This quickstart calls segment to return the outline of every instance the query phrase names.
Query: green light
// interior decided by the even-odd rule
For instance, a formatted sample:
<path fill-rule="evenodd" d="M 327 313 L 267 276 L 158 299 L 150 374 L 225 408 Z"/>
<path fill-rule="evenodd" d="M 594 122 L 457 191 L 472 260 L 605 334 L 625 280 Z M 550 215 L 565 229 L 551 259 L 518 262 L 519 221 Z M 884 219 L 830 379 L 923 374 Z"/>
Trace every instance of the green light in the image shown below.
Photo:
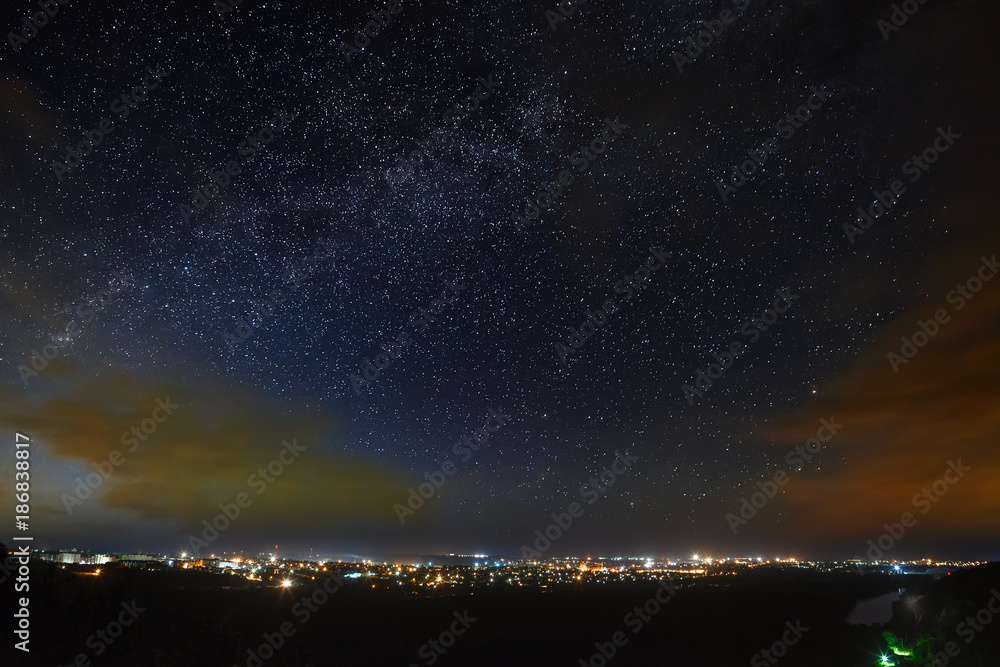
<path fill-rule="evenodd" d="M 911 651 L 904 648 L 899 638 L 893 633 L 889 631 L 882 632 L 882 635 L 892 653 L 898 656 L 907 656 L 911 655 Z M 884 654 L 880 657 L 883 665 L 895 664 Z"/>
<path fill-rule="evenodd" d="M 894 667 L 896 663 L 892 662 L 888 656 L 884 654 L 880 655 L 881 667 Z"/>

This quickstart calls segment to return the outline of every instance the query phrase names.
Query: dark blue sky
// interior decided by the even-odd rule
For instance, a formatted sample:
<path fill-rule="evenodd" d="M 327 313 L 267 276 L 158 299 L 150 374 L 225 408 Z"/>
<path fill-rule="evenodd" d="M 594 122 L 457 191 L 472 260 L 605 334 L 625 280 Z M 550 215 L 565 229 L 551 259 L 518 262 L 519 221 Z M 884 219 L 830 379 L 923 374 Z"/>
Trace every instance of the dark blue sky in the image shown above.
<path fill-rule="evenodd" d="M 626 451 L 639 457 L 552 548 L 551 553 L 730 553 L 856 556 L 959 456 L 974 467 L 896 548 L 900 555 L 996 557 L 995 443 L 998 287 L 988 282 L 964 310 L 946 297 L 997 249 L 990 194 L 995 100 L 978 35 L 987 3 L 930 3 L 885 41 L 877 25 L 892 9 L 863 3 L 751 2 L 679 72 L 677 54 L 732 2 L 585 4 L 552 31 L 545 14 L 556 4 L 408 3 L 347 63 L 341 52 L 375 6 L 244 2 L 220 18 L 207 1 L 158 7 L 67 5 L 5 61 L 0 285 L 4 427 L 34 438 L 35 528 L 43 546 L 180 550 L 293 438 L 307 447 L 212 545 L 221 550 L 272 546 L 373 554 L 476 551 L 513 555 L 581 494 L 581 486 Z M 830 416 L 846 426 L 735 536 L 726 520 Z M 920 354 L 895 373 L 886 355 L 939 307 L 953 316 Z M 404 526 L 393 509 L 449 458 L 457 468 Z M 908 188 L 853 244 L 844 229 L 898 177 Z M 735 341 L 745 345 L 735 363 L 689 404 L 684 389 Z M 181 405 L 132 453 L 119 440 L 168 397 Z M 65 498 L 117 448 L 124 459 L 78 508 Z M 464 462 L 453 445 L 483 426 L 491 407 L 511 416 Z M 933 144 L 940 127 L 960 136 L 914 181 L 904 164 Z M 776 289 L 799 297 L 757 338 L 744 325 L 774 305 Z M 564 360 L 557 349 L 610 299 L 601 325 Z M 114 128 L 67 173 L 67 153 L 106 119 Z M 400 183 L 388 176 L 422 144 L 411 176 Z M 33 350 L 59 350 L 37 375 L 28 374 Z M 654 248 L 670 255 L 629 291 Z M 86 302 L 106 288 L 105 303 L 88 320 Z M 527 197 L 547 208 L 523 225 Z M 146 92 L 134 87 L 151 81 L 147 69 L 170 72 Z M 116 272 L 129 272 L 135 283 L 113 290 Z M 801 111 L 821 85 L 830 95 Z M 16 27 L 22 11 L 7 10 L 3 20 Z M 226 345 L 241 325 L 246 340 Z M 268 298 L 264 317 L 248 317 Z M 481 80 L 497 82 L 484 98 Z"/>

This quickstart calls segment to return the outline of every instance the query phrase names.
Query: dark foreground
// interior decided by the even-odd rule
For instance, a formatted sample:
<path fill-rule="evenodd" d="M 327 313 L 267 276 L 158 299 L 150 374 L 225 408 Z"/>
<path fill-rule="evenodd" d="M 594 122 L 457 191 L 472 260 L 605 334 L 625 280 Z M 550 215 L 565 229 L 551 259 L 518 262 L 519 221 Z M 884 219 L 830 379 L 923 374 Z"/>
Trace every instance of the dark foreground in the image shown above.
<path fill-rule="evenodd" d="M 11 650 L 10 630 L 4 632 L 16 665 L 41 665 L 262 667 L 349 665 L 577 666 L 605 664 L 599 650 L 614 654 L 607 665 L 696 667 L 775 664 L 844 667 L 882 665 L 881 654 L 888 654 L 895 665 L 925 665 L 938 653 L 937 667 L 995 666 L 1000 655 L 1000 613 L 982 612 L 1000 585 L 1000 564 L 960 571 L 939 581 L 923 576 L 831 575 L 789 570 L 702 579 L 673 593 L 655 583 L 571 588 L 549 592 L 505 589 L 431 598 L 373 588 L 362 580 L 349 580 L 327 597 L 318 582 L 287 589 L 249 585 L 236 577 L 197 572 L 151 572 L 109 567 L 99 577 L 72 572 L 53 565 L 36 562 L 32 567 L 30 656 Z M 892 621 L 884 627 L 850 626 L 842 622 L 858 598 L 878 595 L 901 587 L 918 600 L 911 605 L 897 603 Z M 4 609 L 15 608 L 8 581 L 3 587 Z M 892 654 L 891 645 L 913 652 L 908 658 Z M 116 620 L 128 621 L 117 638 Z"/>

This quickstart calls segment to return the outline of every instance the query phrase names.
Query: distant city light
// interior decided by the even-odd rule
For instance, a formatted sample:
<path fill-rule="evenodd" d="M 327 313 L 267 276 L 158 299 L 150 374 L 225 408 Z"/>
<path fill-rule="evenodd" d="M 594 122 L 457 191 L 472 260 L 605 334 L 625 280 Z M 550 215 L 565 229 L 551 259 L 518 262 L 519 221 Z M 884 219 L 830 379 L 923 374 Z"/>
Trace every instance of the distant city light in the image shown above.
<path fill-rule="evenodd" d="M 286 579 L 282 581 L 282 586 L 286 588 L 290 587 L 292 584 L 291 580 L 287 579 Z"/>

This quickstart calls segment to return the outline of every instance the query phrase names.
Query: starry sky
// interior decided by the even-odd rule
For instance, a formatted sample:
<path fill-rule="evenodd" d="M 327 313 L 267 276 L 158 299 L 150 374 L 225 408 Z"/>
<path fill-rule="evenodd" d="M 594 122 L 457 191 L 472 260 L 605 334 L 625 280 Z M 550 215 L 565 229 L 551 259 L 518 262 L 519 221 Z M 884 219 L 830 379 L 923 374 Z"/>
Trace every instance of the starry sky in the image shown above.
<path fill-rule="evenodd" d="M 242 491 L 253 501 L 210 548 L 365 555 L 489 553 L 512 558 L 575 500 L 585 509 L 546 554 L 856 557 L 906 510 L 919 518 L 891 555 L 999 558 L 1000 396 L 1000 280 L 988 282 L 959 308 L 947 296 L 1000 250 L 995 210 L 997 92 L 991 34 L 997 9 L 984 1 L 926 3 L 897 30 L 885 30 L 892 3 L 824 0 L 583 3 L 562 21 L 555 2 L 487 3 L 403 0 L 377 35 L 354 39 L 383 3 L 300 3 L 245 0 L 221 15 L 211 1 L 136 4 L 67 3 L 33 36 L 3 44 L 0 151 L 0 434 L 11 444 L 17 431 L 32 438 L 32 526 L 36 547 L 177 552 Z M 951 317 L 916 355 L 894 369 L 886 355 L 942 307 Z M 736 534 L 725 517 L 781 469 L 791 478 Z M 924 515 L 911 500 L 959 459 L 970 468 Z M 843 427 L 801 470 L 786 463 L 786 453 L 815 436 L 823 418 Z M 397 506 L 450 459 L 454 474 L 402 523 Z M 896 180 L 907 189 L 863 234 L 844 230 Z M 637 459 L 591 504 L 580 487 L 615 461 L 621 451 Z M 684 390 L 735 341 L 745 345 L 731 366 L 698 396 Z M 263 488 L 249 479 L 293 441 L 306 448 Z M 942 135 L 958 136 L 913 182 L 903 166 Z M 456 456 L 455 445 L 485 425 L 492 409 L 509 416 L 476 451 Z M 690 61 L 677 55 L 726 10 L 731 21 Z M 778 290 L 796 297 L 759 336 L 743 326 L 772 307 Z M 77 503 L 66 500 L 117 449 L 113 473 Z M 113 127 L 71 170 L 67 153 L 107 120 Z M 773 152 L 732 188 L 733 170 L 770 139 Z M 12 506 L 13 444 L 0 464 L 3 506 Z M 818 88 L 826 99 L 790 132 L 788 119 Z M 1 13 L 6 30 L 17 31 L 33 5 L 18 3 Z M 145 422 L 156 428 L 131 452 L 123 436 Z M 430 147 L 404 179 L 398 164 L 421 145 Z M 162 422 L 151 422 L 160 400 L 176 405 Z M 581 326 L 611 299 L 600 327 Z M 538 198 L 567 169 L 573 180 Z"/>

